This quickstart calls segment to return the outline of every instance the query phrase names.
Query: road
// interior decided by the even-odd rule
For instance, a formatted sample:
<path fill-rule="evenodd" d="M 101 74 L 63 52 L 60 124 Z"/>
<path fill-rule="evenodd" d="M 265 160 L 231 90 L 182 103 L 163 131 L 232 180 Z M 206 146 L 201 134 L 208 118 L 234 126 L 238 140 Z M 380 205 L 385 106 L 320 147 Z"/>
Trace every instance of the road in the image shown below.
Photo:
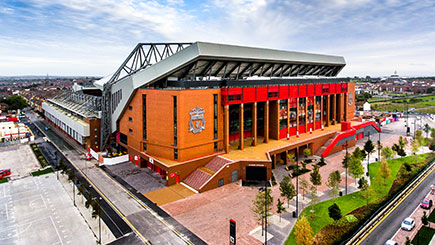
<path fill-rule="evenodd" d="M 410 192 L 406 198 L 380 223 L 376 227 L 361 243 L 362 244 L 372 245 L 373 244 L 384 244 L 388 239 L 392 238 L 397 231 L 400 227 L 401 222 L 407 217 L 411 215 L 414 210 L 430 190 L 430 186 L 434 183 L 435 171 L 432 171 L 423 181 L 419 183 L 417 187 Z M 399 121 L 397 125 L 395 130 L 391 130 L 395 133 L 399 135 L 404 135 L 406 130 L 405 124 L 407 119 Z M 411 117 L 410 115 L 409 121 L 411 129 L 411 135 L 414 129 L 413 124 L 415 116 Z M 422 118 L 423 123 L 431 123 L 430 125 L 435 127 L 435 123 L 429 119 Z M 416 125 L 420 126 L 420 122 Z"/>
<path fill-rule="evenodd" d="M 189 238 L 175 231 L 173 227 L 164 222 L 162 217 L 146 207 L 124 189 L 120 184 L 116 182 L 103 171 L 95 166 L 95 161 L 85 161 L 83 153 L 78 151 L 66 141 L 54 132 L 54 128 L 49 130 L 43 130 L 48 137 L 70 161 L 74 163 L 93 183 L 116 208 L 120 213 L 132 227 L 136 234 L 144 240 L 147 240 L 153 244 L 187 244 L 192 243 Z M 46 122 L 35 117 L 31 112 L 28 116 L 35 125 L 42 129 L 50 125 Z"/>

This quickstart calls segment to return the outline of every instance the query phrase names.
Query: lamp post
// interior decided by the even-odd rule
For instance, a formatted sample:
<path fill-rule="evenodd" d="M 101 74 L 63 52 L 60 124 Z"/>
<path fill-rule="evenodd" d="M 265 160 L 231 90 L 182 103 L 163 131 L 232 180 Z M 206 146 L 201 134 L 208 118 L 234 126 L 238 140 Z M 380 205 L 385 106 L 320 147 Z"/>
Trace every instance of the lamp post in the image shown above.
<path fill-rule="evenodd" d="M 265 220 L 265 225 L 264 223 L 265 231 L 265 239 L 264 244 L 266 245 L 267 243 L 267 200 L 268 202 L 267 197 L 267 181 L 265 181 L 265 216 L 264 214 Z"/>
<path fill-rule="evenodd" d="M 348 142 L 347 140 L 345 144 L 346 150 L 345 156 L 346 162 L 346 175 L 345 182 L 346 186 L 345 190 L 346 196 L 348 193 L 348 187 L 347 180 L 348 176 L 347 178 L 348 172 Z"/>
<path fill-rule="evenodd" d="M 378 160 L 381 161 L 380 153 L 381 149 L 380 147 L 381 145 L 381 124 L 379 120 L 378 124 L 379 130 L 378 136 L 379 134 L 378 145 Z"/>
<path fill-rule="evenodd" d="M 298 218 L 298 195 L 299 189 L 298 185 L 299 171 L 298 158 L 296 162 L 297 166 L 296 171 L 297 176 L 296 181 L 296 193 L 297 191 L 296 196 L 296 218 Z"/>
<path fill-rule="evenodd" d="M 99 224 L 98 222 L 99 227 L 99 231 L 98 244 L 101 244 L 101 211 L 100 200 L 103 198 L 99 197 L 95 197 L 91 200 L 97 200 L 97 206 L 98 210 L 97 211 L 99 219 Z"/>

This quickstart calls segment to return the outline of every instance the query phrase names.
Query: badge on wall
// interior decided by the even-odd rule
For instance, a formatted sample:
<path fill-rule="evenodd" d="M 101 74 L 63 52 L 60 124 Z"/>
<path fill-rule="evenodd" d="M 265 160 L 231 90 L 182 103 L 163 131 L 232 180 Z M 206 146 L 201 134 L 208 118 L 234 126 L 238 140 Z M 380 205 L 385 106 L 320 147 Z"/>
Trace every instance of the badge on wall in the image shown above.
<path fill-rule="evenodd" d="M 348 97 L 348 104 L 350 107 L 353 103 L 353 96 L 352 92 L 349 92 Z"/>
<path fill-rule="evenodd" d="M 195 108 L 190 111 L 189 131 L 190 132 L 194 133 L 194 134 L 202 132 L 205 128 L 205 121 L 204 114 L 205 110 L 196 106 Z"/>

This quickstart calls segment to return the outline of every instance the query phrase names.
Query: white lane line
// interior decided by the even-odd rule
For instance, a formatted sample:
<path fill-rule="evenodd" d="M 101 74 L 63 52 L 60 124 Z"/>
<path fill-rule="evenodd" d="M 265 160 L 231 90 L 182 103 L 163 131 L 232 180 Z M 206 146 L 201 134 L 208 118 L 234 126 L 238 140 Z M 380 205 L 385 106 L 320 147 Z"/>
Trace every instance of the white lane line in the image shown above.
<path fill-rule="evenodd" d="M 43 196 L 42 195 L 41 193 L 40 195 L 42 200 L 44 204 L 45 208 L 47 208 L 47 205 L 45 201 Z"/>
<path fill-rule="evenodd" d="M 6 218 L 8 221 L 9 219 L 8 208 L 7 204 L 5 204 Z"/>
<path fill-rule="evenodd" d="M 53 226 L 54 226 L 54 227 L 56 231 L 56 235 L 57 233 L 58 238 L 60 241 L 62 245 L 63 245 L 63 243 L 58 231 L 56 226 L 51 216 L 49 216 Z"/>

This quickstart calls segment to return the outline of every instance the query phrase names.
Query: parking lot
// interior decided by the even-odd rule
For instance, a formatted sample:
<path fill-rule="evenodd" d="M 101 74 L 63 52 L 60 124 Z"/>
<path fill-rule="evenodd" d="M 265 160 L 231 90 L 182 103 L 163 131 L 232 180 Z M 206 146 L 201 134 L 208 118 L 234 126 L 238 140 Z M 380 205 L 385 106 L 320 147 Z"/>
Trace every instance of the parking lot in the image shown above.
<path fill-rule="evenodd" d="M 76 208 L 73 205 L 71 200 L 61 185 L 57 180 L 55 174 L 48 174 L 37 177 L 28 177 L 1 184 L 0 189 L 0 244 L 96 244 L 96 239 Z"/>
<path fill-rule="evenodd" d="M 11 177 L 10 175 L 11 180 L 31 175 L 30 173 L 40 169 L 40 165 L 35 156 L 32 150 L 28 144 L 20 144 L 16 145 L 1 147 L 0 152 L 0 169 L 6 169 L 11 168 Z"/>

